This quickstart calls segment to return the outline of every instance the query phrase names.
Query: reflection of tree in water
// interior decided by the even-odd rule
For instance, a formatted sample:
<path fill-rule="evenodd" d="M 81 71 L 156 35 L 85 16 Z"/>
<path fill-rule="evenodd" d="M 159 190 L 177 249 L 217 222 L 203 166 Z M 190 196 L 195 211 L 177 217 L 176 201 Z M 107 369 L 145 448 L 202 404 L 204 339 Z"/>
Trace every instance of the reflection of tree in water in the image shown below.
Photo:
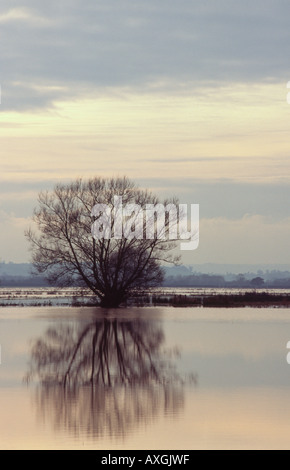
<path fill-rule="evenodd" d="M 77 433 L 84 432 L 93 436 L 109 435 L 114 436 L 126 434 L 135 424 L 148 422 L 160 412 L 167 414 L 175 412 L 182 407 L 184 399 L 181 379 L 173 366 L 171 355 L 163 349 L 164 343 L 164 333 L 157 323 L 141 320 L 123 321 L 105 319 L 95 321 L 80 328 L 73 324 L 56 328 L 49 328 L 43 338 L 37 340 L 32 347 L 30 370 L 27 376 L 28 380 L 37 379 L 41 385 L 36 394 L 38 409 L 43 415 L 47 412 L 53 415 L 54 422 L 57 427 L 64 427 Z"/>

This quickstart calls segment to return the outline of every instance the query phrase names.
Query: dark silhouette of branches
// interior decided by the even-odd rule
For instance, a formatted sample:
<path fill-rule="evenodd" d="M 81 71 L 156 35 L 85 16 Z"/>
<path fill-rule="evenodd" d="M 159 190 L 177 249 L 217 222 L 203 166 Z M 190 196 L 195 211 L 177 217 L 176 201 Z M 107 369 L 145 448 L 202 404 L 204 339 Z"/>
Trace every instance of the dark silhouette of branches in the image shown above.
<path fill-rule="evenodd" d="M 32 252 L 32 261 L 38 273 L 44 274 L 52 284 L 62 286 L 82 285 L 88 287 L 100 300 L 101 305 L 105 307 L 117 307 L 129 297 L 131 291 L 161 284 L 163 277 L 163 272 L 160 266 L 162 262 L 175 262 L 176 258 L 171 254 L 176 242 L 167 236 L 170 225 L 177 224 L 177 218 L 170 219 L 167 213 L 164 222 L 164 238 L 155 236 L 149 239 L 145 236 L 147 226 L 155 227 L 154 219 L 140 226 L 140 214 L 137 209 L 127 216 L 122 213 L 122 221 L 127 220 L 120 237 L 97 237 L 92 235 L 92 226 L 100 221 L 104 213 L 94 213 L 93 208 L 97 205 L 105 205 L 115 214 L 115 197 L 121 197 L 124 208 L 138 206 L 141 212 L 150 204 L 155 207 L 161 202 L 156 197 L 147 191 L 136 188 L 134 183 L 126 178 L 106 179 L 94 178 L 87 181 L 77 180 L 69 184 L 58 184 L 52 192 L 40 192 L 38 200 L 38 206 L 35 210 L 33 218 L 36 230 L 29 229 L 26 233 Z M 104 231 L 117 232 L 119 220 L 116 215 L 101 224 Z M 163 201 L 164 205 L 178 203 L 174 198 L 170 201 Z"/>

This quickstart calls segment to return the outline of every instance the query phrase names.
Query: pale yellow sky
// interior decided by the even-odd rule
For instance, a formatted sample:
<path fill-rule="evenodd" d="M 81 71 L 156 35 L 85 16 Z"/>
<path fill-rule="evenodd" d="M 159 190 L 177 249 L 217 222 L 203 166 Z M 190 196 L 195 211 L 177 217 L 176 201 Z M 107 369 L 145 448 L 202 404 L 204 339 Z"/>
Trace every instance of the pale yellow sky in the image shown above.
<path fill-rule="evenodd" d="M 286 102 L 286 88 L 284 83 L 255 85 L 235 84 L 214 90 L 208 89 L 192 90 L 192 94 L 184 93 L 167 95 L 134 93 L 121 90 L 89 98 L 85 97 L 69 101 L 54 102 L 54 109 L 16 112 L 3 111 L 0 115 L 0 136 L 2 144 L 1 178 L 6 180 L 28 178 L 47 179 L 50 172 L 58 177 L 90 176 L 94 174 L 110 175 L 114 173 L 137 177 L 142 173 L 143 177 L 179 178 L 188 177 L 203 179 L 219 178 L 264 180 L 284 177 L 289 165 L 288 153 L 290 129 L 290 107 Z"/>

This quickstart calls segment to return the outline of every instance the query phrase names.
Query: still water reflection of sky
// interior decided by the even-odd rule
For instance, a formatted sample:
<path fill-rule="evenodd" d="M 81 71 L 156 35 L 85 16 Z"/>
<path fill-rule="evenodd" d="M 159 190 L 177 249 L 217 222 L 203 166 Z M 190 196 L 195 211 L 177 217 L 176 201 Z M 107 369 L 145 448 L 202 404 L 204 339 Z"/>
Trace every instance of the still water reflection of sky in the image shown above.
<path fill-rule="evenodd" d="M 290 338 L 290 309 L 217 309 L 156 307 L 104 311 L 100 309 L 81 308 L 27 307 L 7 307 L 0 310 L 1 365 L 0 370 L 0 449 L 51 449 L 55 448 L 128 449 L 275 448 L 290 448 L 290 366 L 286 362 L 287 343 Z"/>

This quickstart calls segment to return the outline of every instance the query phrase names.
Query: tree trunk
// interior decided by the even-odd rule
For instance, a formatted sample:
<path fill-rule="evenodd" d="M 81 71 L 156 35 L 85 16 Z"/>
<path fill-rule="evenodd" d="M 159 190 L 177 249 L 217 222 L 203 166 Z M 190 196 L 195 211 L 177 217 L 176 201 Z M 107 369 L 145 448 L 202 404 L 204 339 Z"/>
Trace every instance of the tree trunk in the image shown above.
<path fill-rule="evenodd" d="M 100 304 L 101 307 L 106 308 L 118 308 L 120 305 L 125 299 L 124 293 L 111 291 L 110 293 L 106 293 L 102 298 Z"/>

